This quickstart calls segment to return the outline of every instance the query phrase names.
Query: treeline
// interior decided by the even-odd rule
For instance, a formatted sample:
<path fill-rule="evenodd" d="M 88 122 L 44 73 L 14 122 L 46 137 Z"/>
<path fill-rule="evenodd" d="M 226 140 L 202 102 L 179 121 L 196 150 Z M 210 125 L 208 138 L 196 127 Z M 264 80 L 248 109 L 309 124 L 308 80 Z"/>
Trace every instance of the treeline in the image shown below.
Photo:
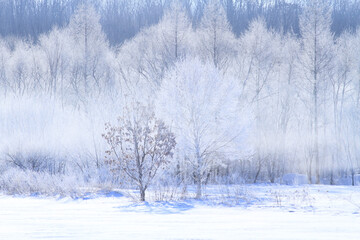
<path fill-rule="evenodd" d="M 77 7 L 68 24 L 40 35 L 36 43 L 25 39 L 3 39 L 0 43 L 0 131 L 1 136 L 0 187 L 7 192 L 22 192 L 41 190 L 73 189 L 77 185 L 103 186 L 109 184 L 125 187 L 137 186 L 142 193 L 141 199 L 145 199 L 145 191 L 154 181 L 158 187 L 185 187 L 194 183 L 197 187 L 197 197 L 201 197 L 203 185 L 267 182 L 281 182 L 284 175 L 290 173 L 306 175 L 309 183 L 341 184 L 356 184 L 355 180 L 360 171 L 360 84 L 359 31 L 348 30 L 336 36 L 332 30 L 332 6 L 325 1 L 309 1 L 303 8 L 299 20 L 299 34 L 279 32 L 268 28 L 265 18 L 255 18 L 242 35 L 236 36 L 220 1 L 212 0 L 205 6 L 199 23 L 195 27 L 185 7 L 178 3 L 172 4 L 157 23 L 142 29 L 133 37 L 116 46 L 111 46 L 101 26 L 101 16 L 91 4 L 82 4 Z"/>
<path fill-rule="evenodd" d="M 16 37 L 27 38 L 33 41 L 37 41 L 40 35 L 48 32 L 55 26 L 61 27 L 66 26 L 69 22 L 71 17 L 78 5 L 83 3 L 92 4 L 100 15 L 102 28 L 108 39 L 111 45 L 121 44 L 127 39 L 134 37 L 142 28 L 148 27 L 159 22 L 163 15 L 169 8 L 172 2 L 179 2 L 184 8 L 189 16 L 194 27 L 198 26 L 204 13 L 204 8 L 209 0 L 190 1 L 192 0 L 150 0 L 142 1 L 108 0 L 101 1 L 93 0 L 41 0 L 37 1 L 17 0 L 5 0 L 0 2 L 0 35 L 4 37 Z M 251 21 L 259 17 L 265 19 L 268 28 L 275 29 L 282 33 L 293 33 L 300 36 L 299 21 L 299 17 L 302 11 L 303 5 L 302 1 L 297 1 L 275 0 L 271 1 L 259 0 L 221 0 L 233 32 L 238 36 L 246 31 Z M 329 1 L 332 8 L 332 23 L 331 30 L 337 36 L 346 30 L 354 31 L 360 23 L 360 18 L 358 13 L 360 9 L 360 1 L 336 0 Z"/>

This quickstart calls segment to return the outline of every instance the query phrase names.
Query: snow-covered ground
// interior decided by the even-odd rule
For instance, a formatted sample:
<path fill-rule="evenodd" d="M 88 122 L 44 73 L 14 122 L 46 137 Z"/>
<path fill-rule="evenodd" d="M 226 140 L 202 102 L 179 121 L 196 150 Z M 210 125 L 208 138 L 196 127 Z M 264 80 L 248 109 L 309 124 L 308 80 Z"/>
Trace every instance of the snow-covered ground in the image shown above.
<path fill-rule="evenodd" d="M 246 185 L 229 187 L 221 186 L 211 186 L 206 189 L 206 197 L 200 201 L 192 199 L 173 202 L 159 202 L 137 203 L 119 193 L 113 192 L 109 194 L 91 194 L 85 198 L 75 199 L 68 198 L 16 197 L 0 195 L 0 239 L 152 239 L 360 239 L 360 187 L 342 186 L 323 186 Z"/>

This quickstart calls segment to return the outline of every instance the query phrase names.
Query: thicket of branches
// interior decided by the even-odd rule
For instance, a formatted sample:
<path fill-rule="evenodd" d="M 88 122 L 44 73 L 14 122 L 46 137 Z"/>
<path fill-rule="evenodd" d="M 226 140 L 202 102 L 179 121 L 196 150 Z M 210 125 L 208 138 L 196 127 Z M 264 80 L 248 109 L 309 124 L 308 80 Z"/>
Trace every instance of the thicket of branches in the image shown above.
<path fill-rule="evenodd" d="M 360 48 L 360 34 L 356 31 L 333 32 L 335 13 L 326 1 L 310 1 L 301 8 L 298 32 L 269 30 L 269 18 L 255 18 L 244 32 L 234 30 L 234 21 L 220 2 L 213 0 L 206 5 L 196 24 L 184 5 L 179 3 L 171 4 L 157 23 L 141 30 L 132 38 L 119 45 L 112 45 L 103 30 L 101 16 L 91 4 L 79 4 L 67 24 L 40 35 L 35 43 L 21 38 L 5 38 L 0 41 L 0 148 L 1 154 L 0 187 L 9 192 L 31 192 L 57 188 L 39 185 L 40 179 L 57 179 L 58 186 L 65 184 L 64 191 L 73 191 L 74 181 L 80 186 L 109 186 L 116 185 L 144 187 L 143 180 L 131 181 L 126 179 L 140 173 L 134 168 L 121 168 L 127 176 L 116 173 L 105 157 L 110 145 L 115 143 L 101 137 L 105 133 L 105 123 L 115 124 L 119 116 L 123 116 L 117 126 L 124 132 L 139 129 L 139 139 L 149 134 L 141 124 L 154 124 L 150 129 L 159 127 L 151 116 L 155 115 L 174 136 L 174 154 L 164 151 L 163 156 L 173 155 L 172 159 L 155 158 L 167 163 L 148 178 L 154 183 L 185 187 L 190 184 L 197 185 L 197 197 L 201 197 L 203 186 L 210 183 L 227 184 L 249 182 L 280 182 L 283 175 L 289 173 L 306 174 L 310 183 L 355 184 L 355 176 L 360 173 L 360 59 L 358 55 Z M 119 166 L 127 166 L 132 155 L 120 150 Z M 139 107 L 151 113 L 144 121 L 134 121 Z M 10 181 L 16 172 L 20 172 L 18 181 Z M 247 21 L 235 20 L 240 25 Z"/>

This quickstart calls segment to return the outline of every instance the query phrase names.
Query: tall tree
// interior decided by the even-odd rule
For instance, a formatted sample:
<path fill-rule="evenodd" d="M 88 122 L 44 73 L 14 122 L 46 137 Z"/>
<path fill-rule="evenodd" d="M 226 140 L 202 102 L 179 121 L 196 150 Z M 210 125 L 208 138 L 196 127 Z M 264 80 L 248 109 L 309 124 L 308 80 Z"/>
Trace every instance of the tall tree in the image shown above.
<path fill-rule="evenodd" d="M 197 30 L 199 36 L 199 40 L 198 45 L 199 55 L 204 59 L 211 62 L 218 68 L 226 71 L 231 61 L 235 57 L 237 50 L 235 37 L 231 30 L 226 14 L 223 7 L 218 0 L 210 0 L 204 11 L 204 16 L 202 17 L 200 26 Z"/>
<path fill-rule="evenodd" d="M 100 24 L 100 16 L 91 5 L 81 4 L 78 7 L 75 13 L 72 17 L 68 26 L 69 36 L 72 41 L 71 43 L 74 49 L 73 54 L 74 61 L 73 70 L 77 77 L 74 81 L 74 87 L 76 90 L 77 94 L 87 96 L 91 90 L 96 90 L 100 91 L 103 87 L 106 67 L 108 48 L 108 44 Z M 81 86 L 75 81 L 80 81 Z"/>
<path fill-rule="evenodd" d="M 70 65 L 71 53 L 71 46 L 69 46 L 67 36 L 68 38 L 68 34 L 62 29 L 54 28 L 50 33 L 40 36 L 39 41 L 39 45 L 40 49 L 44 52 L 45 56 L 45 60 L 47 67 L 47 72 L 48 74 L 46 90 L 51 96 L 60 96 L 63 104 L 64 100 L 64 96 L 69 83 L 68 78 L 68 69 Z"/>
<path fill-rule="evenodd" d="M 270 119 L 266 119 L 273 114 L 270 109 L 268 102 L 274 94 L 273 91 L 278 72 L 280 59 L 280 37 L 275 33 L 268 30 L 263 19 L 256 19 L 250 24 L 249 29 L 240 39 L 240 53 L 237 59 L 236 69 L 239 81 L 240 89 L 239 95 L 241 100 L 245 100 L 245 104 L 251 105 L 254 110 L 255 116 L 255 127 L 254 142 L 256 155 L 254 160 L 256 170 L 253 181 L 256 182 L 263 169 L 264 162 L 267 154 L 261 146 L 265 146 L 262 141 L 264 134 L 267 130 L 268 126 L 266 124 Z"/>
<path fill-rule="evenodd" d="M 178 2 L 173 2 L 169 10 L 165 13 L 163 18 L 159 24 L 162 30 L 162 39 L 164 46 L 164 50 L 171 62 L 175 62 L 177 60 L 181 57 L 186 57 L 186 52 L 190 52 L 188 47 L 190 39 L 189 39 L 191 32 L 191 27 L 189 19 L 182 5 Z"/>
<path fill-rule="evenodd" d="M 330 7 L 323 0 L 315 0 L 308 2 L 300 19 L 300 25 L 303 47 L 301 61 L 307 85 L 307 92 L 310 97 L 311 102 L 310 106 L 312 119 L 313 143 L 313 149 L 315 164 L 315 169 L 316 183 L 320 184 L 320 163 L 319 148 L 320 108 L 322 99 L 321 95 L 328 82 L 327 71 L 331 69 L 331 65 L 333 58 L 333 35 L 330 30 L 331 22 L 331 14 Z"/>
<path fill-rule="evenodd" d="M 193 176 L 193 180 L 197 186 L 196 198 L 202 197 L 202 186 L 206 183 L 206 179 L 214 168 L 220 166 L 222 161 L 227 158 L 231 158 L 235 157 L 234 143 L 239 139 L 241 125 L 239 119 L 239 113 L 235 95 L 236 91 L 230 80 L 223 78 L 218 69 L 214 67 L 212 63 L 203 64 L 197 58 L 184 61 L 178 62 L 173 70 L 168 73 L 164 79 L 157 101 L 158 114 L 162 114 L 163 118 L 173 129 L 177 137 L 178 146 L 177 148 L 181 158 L 185 161 L 191 171 L 189 175 Z M 226 154 L 232 152 L 232 157 Z"/>

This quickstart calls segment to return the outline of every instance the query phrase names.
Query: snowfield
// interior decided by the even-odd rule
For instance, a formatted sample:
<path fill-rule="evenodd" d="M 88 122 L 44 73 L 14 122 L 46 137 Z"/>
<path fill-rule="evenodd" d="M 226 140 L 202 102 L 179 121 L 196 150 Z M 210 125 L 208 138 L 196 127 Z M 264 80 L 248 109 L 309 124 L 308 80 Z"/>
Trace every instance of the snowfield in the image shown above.
<path fill-rule="evenodd" d="M 299 186 L 269 185 L 245 185 L 228 187 L 224 186 L 211 186 L 206 189 L 206 197 L 202 200 L 191 199 L 175 201 L 138 203 L 118 192 L 90 194 L 83 198 L 17 197 L 0 195 L 0 239 L 359 239 L 360 233 L 360 187 L 344 186 L 307 185 Z"/>

